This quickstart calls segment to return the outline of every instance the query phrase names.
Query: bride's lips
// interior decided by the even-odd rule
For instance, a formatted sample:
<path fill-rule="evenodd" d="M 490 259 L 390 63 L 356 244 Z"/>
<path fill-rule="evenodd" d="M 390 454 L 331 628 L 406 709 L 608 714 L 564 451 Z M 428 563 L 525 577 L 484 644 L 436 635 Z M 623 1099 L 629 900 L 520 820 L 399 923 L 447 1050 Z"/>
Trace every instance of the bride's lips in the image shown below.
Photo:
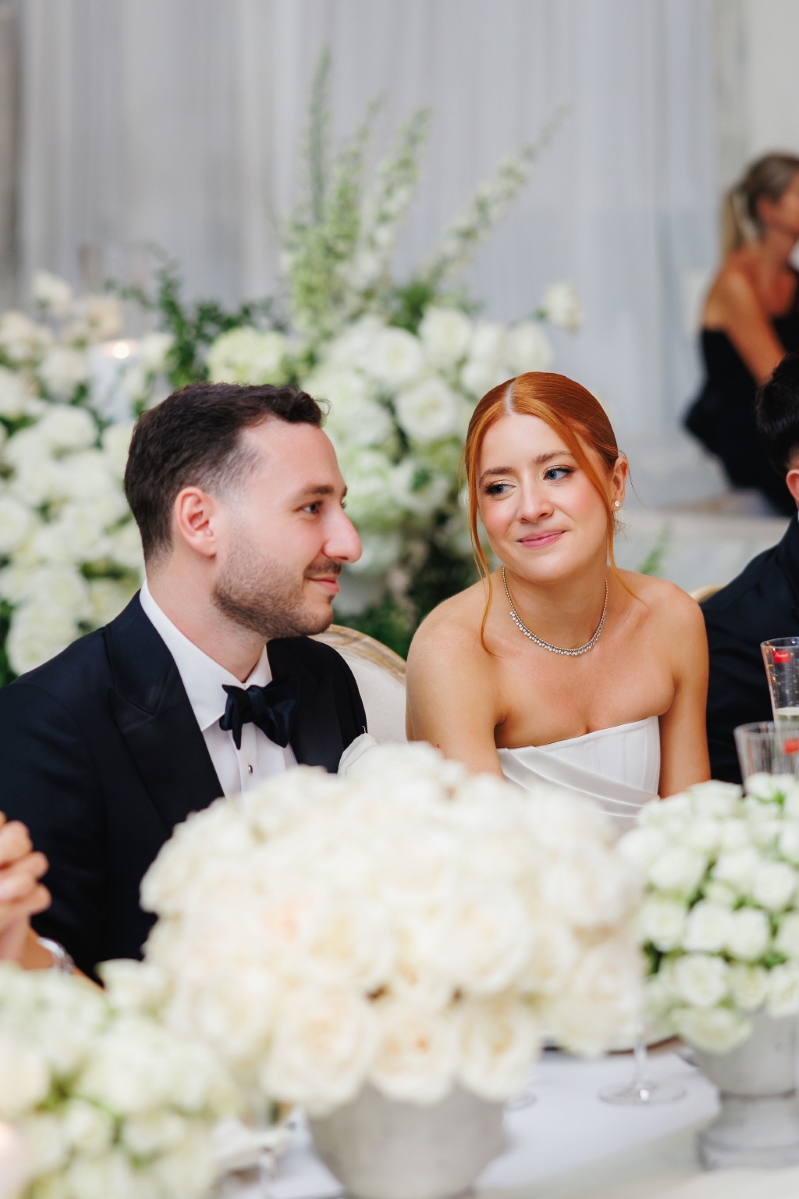
<path fill-rule="evenodd" d="M 549 530 L 536 535 L 530 535 L 520 540 L 520 544 L 526 547 L 535 549 L 548 547 L 558 541 L 563 534 L 564 530 Z"/>

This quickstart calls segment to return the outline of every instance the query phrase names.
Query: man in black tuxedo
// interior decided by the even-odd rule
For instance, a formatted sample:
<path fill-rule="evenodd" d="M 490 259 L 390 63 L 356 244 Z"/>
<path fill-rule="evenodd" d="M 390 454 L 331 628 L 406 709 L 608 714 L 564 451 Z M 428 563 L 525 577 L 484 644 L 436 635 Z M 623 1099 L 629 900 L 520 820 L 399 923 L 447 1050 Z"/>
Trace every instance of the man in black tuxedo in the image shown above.
<path fill-rule="evenodd" d="M 780 543 L 754 558 L 735 580 L 702 604 L 710 651 L 710 669 L 707 708 L 707 728 L 712 777 L 740 783 L 740 772 L 733 739 L 733 728 L 745 723 L 773 719 L 769 692 L 760 646 L 764 640 L 785 636 L 799 636 L 799 519 L 792 517 Z M 799 354 L 787 354 L 760 390 L 757 407 L 758 427 L 772 465 L 784 476 L 789 490 L 799 506 Z"/>
<path fill-rule="evenodd" d="M 363 705 L 349 667 L 333 649 L 308 638 L 329 626 L 341 566 L 360 557 L 360 541 L 343 510 L 345 487 L 316 401 L 296 388 L 197 383 L 140 417 L 133 434 L 125 478 L 126 493 L 142 538 L 147 582 L 119 617 L 0 691 L 1 809 L 28 826 L 34 845 L 48 857 L 52 907 L 35 920 L 36 931 L 60 943 L 87 974 L 106 958 L 139 956 L 153 919 L 139 907 L 140 880 L 177 823 L 222 795 L 240 792 L 298 762 L 336 771 L 342 752 L 366 727 Z"/>

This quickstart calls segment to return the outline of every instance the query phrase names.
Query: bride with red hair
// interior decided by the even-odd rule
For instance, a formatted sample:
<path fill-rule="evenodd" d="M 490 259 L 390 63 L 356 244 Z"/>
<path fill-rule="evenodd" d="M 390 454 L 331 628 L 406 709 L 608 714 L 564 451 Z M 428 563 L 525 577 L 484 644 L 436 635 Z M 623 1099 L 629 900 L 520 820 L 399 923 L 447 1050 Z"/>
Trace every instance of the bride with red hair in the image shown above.
<path fill-rule="evenodd" d="M 417 631 L 408 658 L 408 732 L 411 739 L 429 741 L 476 772 L 498 773 L 524 786 L 541 779 L 571 787 L 596 799 L 625 827 L 642 803 L 710 778 L 705 727 L 708 657 L 703 618 L 694 600 L 672 583 L 617 569 L 612 552 L 616 518 L 624 500 L 628 469 L 604 409 L 585 388 L 561 375 L 535 371 L 494 387 L 479 403 L 470 422 L 464 455 L 472 540 L 482 580 L 434 609 Z M 490 569 L 478 532 L 478 519 L 498 566 Z"/>

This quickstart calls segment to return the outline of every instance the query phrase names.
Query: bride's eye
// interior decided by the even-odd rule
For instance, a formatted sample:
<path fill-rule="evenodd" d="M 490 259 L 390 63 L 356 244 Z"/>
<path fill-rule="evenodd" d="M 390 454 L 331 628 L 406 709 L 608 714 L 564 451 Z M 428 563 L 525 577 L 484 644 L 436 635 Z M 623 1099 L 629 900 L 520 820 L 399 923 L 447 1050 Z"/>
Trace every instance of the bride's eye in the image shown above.
<path fill-rule="evenodd" d="M 544 474 L 545 481 L 559 481 L 569 476 L 574 473 L 572 468 L 564 466 L 555 466 L 547 469 Z"/>
<path fill-rule="evenodd" d="M 504 494 L 509 484 L 503 483 L 493 483 L 487 485 L 484 489 L 484 494 L 491 496 L 499 496 Z"/>

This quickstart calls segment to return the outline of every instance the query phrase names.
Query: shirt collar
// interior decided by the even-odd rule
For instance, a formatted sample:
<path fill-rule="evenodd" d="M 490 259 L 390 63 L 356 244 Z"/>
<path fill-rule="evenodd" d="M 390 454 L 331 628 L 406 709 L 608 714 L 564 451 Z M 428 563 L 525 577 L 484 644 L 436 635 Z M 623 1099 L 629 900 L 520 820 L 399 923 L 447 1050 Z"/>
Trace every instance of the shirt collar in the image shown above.
<path fill-rule="evenodd" d="M 223 685 L 242 687 L 253 685 L 266 686 L 272 678 L 266 645 L 255 667 L 244 683 L 200 649 L 179 630 L 156 603 L 145 579 L 140 592 L 140 601 L 143 610 L 165 643 L 175 662 L 200 730 L 204 732 L 221 718 L 225 710 L 227 695 L 222 689 Z"/>

